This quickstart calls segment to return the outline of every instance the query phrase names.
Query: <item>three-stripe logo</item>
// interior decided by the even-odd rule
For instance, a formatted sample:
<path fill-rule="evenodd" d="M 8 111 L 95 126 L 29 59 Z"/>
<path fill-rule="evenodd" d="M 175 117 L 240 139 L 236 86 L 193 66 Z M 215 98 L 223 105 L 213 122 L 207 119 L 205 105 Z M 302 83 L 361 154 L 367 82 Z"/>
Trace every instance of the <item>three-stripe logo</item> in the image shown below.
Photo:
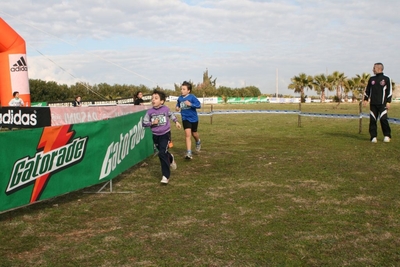
<path fill-rule="evenodd" d="M 25 60 L 23 56 L 21 56 L 19 60 L 14 64 L 10 70 L 12 72 L 28 71 L 27 70 L 27 65 Z"/>

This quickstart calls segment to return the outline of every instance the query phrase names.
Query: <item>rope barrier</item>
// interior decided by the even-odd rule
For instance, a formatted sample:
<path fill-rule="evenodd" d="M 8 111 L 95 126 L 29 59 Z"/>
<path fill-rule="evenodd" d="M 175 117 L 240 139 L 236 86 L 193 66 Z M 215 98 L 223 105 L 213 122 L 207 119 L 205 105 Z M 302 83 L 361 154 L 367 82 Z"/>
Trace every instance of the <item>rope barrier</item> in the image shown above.
<path fill-rule="evenodd" d="M 198 112 L 198 116 L 209 116 L 223 114 L 247 114 L 256 113 L 279 114 L 295 114 L 306 117 L 314 117 L 333 118 L 354 119 L 369 118 L 369 114 L 365 113 L 358 114 L 330 114 L 320 113 L 302 112 L 294 110 L 225 110 L 223 111 Z M 388 118 L 388 121 L 393 124 L 400 124 L 400 119 L 394 118 Z M 180 115 L 180 112 L 175 112 L 174 115 Z"/>

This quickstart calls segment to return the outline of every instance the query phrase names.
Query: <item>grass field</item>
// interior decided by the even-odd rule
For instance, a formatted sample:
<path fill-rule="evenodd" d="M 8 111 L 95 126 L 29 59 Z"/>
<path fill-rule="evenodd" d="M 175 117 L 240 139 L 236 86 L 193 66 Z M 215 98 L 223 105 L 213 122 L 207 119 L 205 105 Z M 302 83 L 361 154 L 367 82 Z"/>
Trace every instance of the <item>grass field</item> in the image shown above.
<path fill-rule="evenodd" d="M 176 157 L 178 169 L 172 172 L 170 183 L 166 186 L 160 185 L 161 173 L 158 157 L 151 157 L 117 177 L 113 182 L 114 194 L 89 194 L 84 192 L 99 190 L 100 185 L 26 207 L 0 214 L 0 266 L 231 266 L 400 266 L 400 163 L 399 125 L 391 124 L 393 137 L 392 143 L 383 143 L 379 127 L 379 143 L 369 143 L 368 120 L 364 119 L 360 135 L 358 120 L 303 117 L 298 128 L 298 116 L 291 114 L 237 114 L 232 115 L 214 115 L 212 120 L 206 116 L 200 118 L 199 132 L 203 143 L 202 150 L 189 161 L 184 160 L 184 134 L 182 130 L 172 129 L 174 145 L 171 151 Z M 302 111 L 351 114 L 358 114 L 358 104 L 302 104 Z M 231 109 L 261 109 L 298 110 L 298 104 L 256 104 L 252 105 L 215 105 L 214 110 Z M 400 104 L 392 104 L 389 116 L 400 119 Z"/>

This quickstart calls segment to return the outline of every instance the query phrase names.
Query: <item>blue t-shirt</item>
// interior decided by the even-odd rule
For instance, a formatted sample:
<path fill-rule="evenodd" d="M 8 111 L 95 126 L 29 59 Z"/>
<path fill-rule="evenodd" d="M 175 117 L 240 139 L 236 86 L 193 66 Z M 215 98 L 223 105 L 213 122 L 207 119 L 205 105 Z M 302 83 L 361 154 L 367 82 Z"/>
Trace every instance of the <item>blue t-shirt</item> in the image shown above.
<path fill-rule="evenodd" d="M 199 100 L 193 95 L 189 94 L 185 96 L 179 96 L 176 106 L 180 108 L 181 112 L 182 120 L 186 120 L 193 123 L 198 121 L 198 117 L 197 110 L 195 109 L 201 108 L 201 104 Z M 185 101 L 189 101 L 191 103 L 190 107 L 185 104 Z"/>

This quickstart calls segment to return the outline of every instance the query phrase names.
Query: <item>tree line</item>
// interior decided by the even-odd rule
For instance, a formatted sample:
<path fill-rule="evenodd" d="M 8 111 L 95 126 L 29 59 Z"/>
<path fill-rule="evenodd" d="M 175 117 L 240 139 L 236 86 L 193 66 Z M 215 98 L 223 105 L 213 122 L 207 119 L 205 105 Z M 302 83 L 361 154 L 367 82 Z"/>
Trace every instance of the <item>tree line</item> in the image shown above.
<path fill-rule="evenodd" d="M 118 84 L 110 85 L 106 83 L 91 85 L 87 83 L 76 83 L 73 85 L 59 84 L 53 81 L 45 81 L 38 79 L 30 79 L 29 84 L 30 88 L 31 102 L 44 102 L 73 101 L 76 96 L 81 96 L 84 101 L 90 100 L 94 101 L 123 99 L 132 97 L 140 90 L 144 95 L 149 94 L 155 89 L 163 91 L 169 96 L 177 96 L 181 95 L 180 84 L 175 84 L 173 89 L 167 89 L 157 86 L 153 88 L 150 88 L 144 85 L 120 85 Z M 217 96 L 224 97 L 246 97 L 261 96 L 261 91 L 256 86 L 249 86 L 242 88 L 231 88 L 223 86 L 216 88 L 216 78 L 214 79 L 208 76 L 208 70 L 203 75 L 203 82 L 195 84 L 191 81 L 187 81 L 192 84 L 192 93 L 198 97 L 213 97 Z"/>
<path fill-rule="evenodd" d="M 76 96 L 81 96 L 84 101 L 91 100 L 95 101 L 106 100 L 114 100 L 127 98 L 131 98 L 140 90 L 144 95 L 149 94 L 155 89 L 163 91 L 169 96 L 178 96 L 181 94 L 180 89 L 180 84 L 174 84 L 174 89 L 166 89 L 158 86 L 151 88 L 144 85 L 120 85 L 118 84 L 110 85 L 106 83 L 91 85 L 87 83 L 76 83 L 73 85 L 59 84 L 54 81 L 46 81 L 35 79 L 29 79 L 31 102 L 44 102 L 73 101 Z M 327 91 L 335 91 L 334 101 L 339 102 L 343 101 L 348 101 L 350 92 L 353 100 L 361 98 L 371 75 L 366 73 L 349 78 L 343 73 L 336 71 L 329 75 L 321 74 L 313 76 L 302 73 L 291 78 L 291 82 L 288 87 L 296 93 L 300 93 L 301 101 L 305 102 L 305 92 L 308 90 L 315 90 L 320 97 L 322 102 L 325 102 Z M 257 97 L 262 95 L 260 89 L 255 86 L 248 86 L 240 88 L 232 88 L 224 86 L 216 87 L 216 79 L 209 75 L 207 69 L 203 74 L 203 78 L 202 82 L 196 84 L 191 81 L 187 81 L 192 84 L 192 93 L 198 97 Z M 392 87 L 394 90 L 395 86 L 393 81 Z"/>

